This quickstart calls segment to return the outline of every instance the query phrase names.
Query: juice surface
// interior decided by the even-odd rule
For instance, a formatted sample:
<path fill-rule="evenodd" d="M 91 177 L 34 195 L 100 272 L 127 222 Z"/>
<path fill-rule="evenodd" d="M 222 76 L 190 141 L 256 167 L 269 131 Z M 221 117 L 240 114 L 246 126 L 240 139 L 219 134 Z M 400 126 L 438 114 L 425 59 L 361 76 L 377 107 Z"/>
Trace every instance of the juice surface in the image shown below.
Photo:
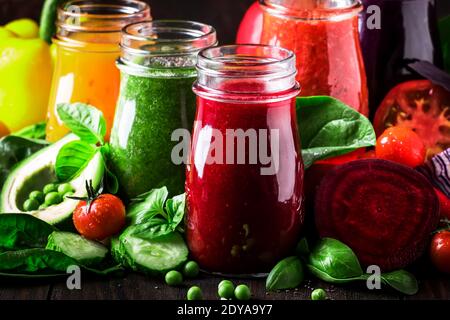
<path fill-rule="evenodd" d="M 192 90 L 192 85 L 195 79 L 195 71 L 191 70 L 187 76 L 185 71 L 177 73 L 175 69 L 160 74 L 147 77 L 131 75 L 122 72 L 121 91 L 117 106 L 117 110 L 111 138 L 112 164 L 121 186 L 126 195 L 131 198 L 157 187 L 166 186 L 171 194 L 179 194 L 184 192 L 185 168 L 184 164 L 176 165 L 172 162 L 171 155 L 172 149 L 179 141 L 171 142 L 171 136 L 173 131 L 180 128 L 191 129 L 195 113 L 195 96 Z"/>
<path fill-rule="evenodd" d="M 81 47 L 74 48 L 62 45 L 57 41 L 57 56 L 48 111 L 47 140 L 51 141 L 55 141 L 61 138 L 69 131 L 58 118 L 56 111 L 57 104 L 62 103 L 82 102 L 90 104 L 96 107 L 102 111 L 105 117 L 107 124 L 107 138 L 108 140 L 114 117 L 115 108 L 119 91 L 120 81 L 120 73 L 116 66 L 116 60 L 120 54 L 117 44 L 97 43 L 83 43 Z"/>
<path fill-rule="evenodd" d="M 354 14 L 351 18 L 321 19 L 295 19 L 264 12 L 261 43 L 283 47 L 295 52 L 298 73 L 296 78 L 302 87 L 302 96 L 328 95 L 339 99 L 364 115 L 368 115 L 368 94 L 365 73 L 358 35 L 358 16 Z M 313 11 L 309 11 L 310 16 L 319 15 Z"/>
<path fill-rule="evenodd" d="M 186 176 L 187 212 L 187 226 L 186 235 L 192 257 L 205 269 L 211 271 L 231 273 L 246 273 L 267 272 L 281 258 L 286 256 L 295 245 L 304 218 L 303 205 L 303 165 L 301 159 L 295 111 L 295 99 L 269 103 L 234 103 L 215 101 L 198 97 L 196 121 L 193 134 L 192 150 Z M 246 164 L 209 163 L 201 155 L 212 149 L 212 141 L 204 138 L 211 129 L 218 129 L 225 138 L 227 129 L 241 129 L 245 131 L 249 129 L 274 129 L 279 131 L 279 171 L 274 175 L 261 175 L 260 167 L 268 167 L 259 163 L 251 164 L 249 160 L 249 147 L 246 148 Z M 231 148 L 236 152 L 237 147 L 224 144 L 224 159 Z"/>

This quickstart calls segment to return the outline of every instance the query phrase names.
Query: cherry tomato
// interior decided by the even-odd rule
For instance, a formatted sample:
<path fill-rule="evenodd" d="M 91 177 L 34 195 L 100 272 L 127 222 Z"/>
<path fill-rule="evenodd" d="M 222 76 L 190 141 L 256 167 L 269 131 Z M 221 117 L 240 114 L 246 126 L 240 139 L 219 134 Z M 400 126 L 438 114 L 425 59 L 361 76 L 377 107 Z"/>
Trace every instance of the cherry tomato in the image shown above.
<path fill-rule="evenodd" d="M 430 248 L 430 254 L 431 260 L 434 266 L 440 271 L 446 273 L 450 273 L 450 231 L 441 231 L 433 236 Z"/>
<path fill-rule="evenodd" d="M 394 161 L 411 167 L 419 166 L 425 162 L 426 150 L 424 144 L 419 136 L 415 132 L 408 128 L 400 127 L 393 127 L 386 129 L 384 133 L 378 137 L 375 152 L 377 158 Z"/>
<path fill-rule="evenodd" d="M 258 44 L 260 43 L 263 25 L 263 10 L 260 5 L 258 1 L 252 4 L 245 14 L 242 20 L 238 30 L 236 44 Z"/>
<path fill-rule="evenodd" d="M 102 240 L 119 232 L 125 226 L 125 206 L 119 198 L 113 195 L 108 194 L 104 194 L 97 197 L 91 202 L 90 209 L 86 201 L 80 201 L 73 214 L 73 220 L 75 227 L 80 234 L 91 240 Z"/>
<path fill-rule="evenodd" d="M 438 197 L 440 205 L 440 214 L 442 219 L 448 219 L 450 222 L 450 198 L 449 198 L 437 188 L 435 188 L 435 191 Z"/>
<path fill-rule="evenodd" d="M 381 135 L 385 129 L 393 126 L 410 128 L 421 138 L 426 148 L 427 155 L 427 159 L 444 150 L 450 147 L 450 93 L 441 87 L 433 84 L 427 80 L 415 80 L 402 83 L 393 88 L 387 95 L 377 110 L 374 120 L 374 127 L 377 135 Z"/>

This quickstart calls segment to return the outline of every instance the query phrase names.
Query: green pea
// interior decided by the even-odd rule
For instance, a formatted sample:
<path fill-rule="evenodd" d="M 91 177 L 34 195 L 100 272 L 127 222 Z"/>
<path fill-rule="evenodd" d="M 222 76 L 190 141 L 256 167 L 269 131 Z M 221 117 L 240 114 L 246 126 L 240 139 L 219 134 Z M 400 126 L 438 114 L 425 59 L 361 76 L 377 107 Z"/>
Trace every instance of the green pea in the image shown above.
<path fill-rule="evenodd" d="M 193 286 L 188 290 L 187 295 L 187 300 L 202 300 L 203 298 L 202 289 L 197 286 Z"/>
<path fill-rule="evenodd" d="M 50 206 L 58 204 L 62 202 L 62 199 L 59 193 L 57 192 L 49 192 L 45 197 L 45 204 L 48 206 Z"/>
<path fill-rule="evenodd" d="M 198 276 L 199 272 L 199 265 L 194 261 L 189 261 L 184 265 L 183 269 L 183 273 L 186 277 L 190 278 L 194 278 Z"/>
<path fill-rule="evenodd" d="M 39 205 L 38 201 L 34 199 L 28 199 L 24 202 L 23 207 L 25 211 L 32 211 L 38 209 Z"/>
<path fill-rule="evenodd" d="M 74 192 L 72 191 L 68 191 L 70 192 L 65 193 L 62 198 L 63 198 L 63 200 L 67 198 L 68 197 L 70 197 L 74 195 Z"/>
<path fill-rule="evenodd" d="M 314 300 L 323 300 L 327 299 L 327 294 L 325 290 L 321 288 L 320 288 L 313 290 L 311 294 L 311 299 Z"/>
<path fill-rule="evenodd" d="M 39 210 L 43 210 L 49 207 L 44 203 L 45 204 L 41 204 L 38 209 Z"/>
<path fill-rule="evenodd" d="M 236 299 L 241 300 L 249 300 L 251 297 L 251 293 L 250 289 L 247 285 L 243 284 L 241 284 L 236 287 L 234 292 Z"/>
<path fill-rule="evenodd" d="M 40 205 L 41 204 L 44 202 L 44 196 L 43 192 L 39 191 L 32 191 L 29 196 L 29 199 L 33 199 L 37 201 Z"/>
<path fill-rule="evenodd" d="M 69 192 L 73 192 L 73 190 L 72 186 L 68 183 L 64 183 L 60 185 L 59 185 L 57 189 L 58 193 L 62 196 Z"/>
<path fill-rule="evenodd" d="M 226 282 L 221 285 L 219 283 L 218 290 L 218 296 L 221 298 L 230 299 L 234 297 L 234 293 L 235 289 L 234 285 L 230 282 Z"/>
<path fill-rule="evenodd" d="M 176 286 L 182 284 L 183 280 L 182 274 L 180 272 L 173 270 L 171 271 L 169 271 L 165 276 L 165 280 L 168 285 L 172 286 Z"/>
<path fill-rule="evenodd" d="M 226 284 L 231 285 L 234 287 L 234 285 L 232 281 L 228 280 L 223 280 L 219 283 L 218 287 L 222 287 L 221 286 Z"/>
<path fill-rule="evenodd" d="M 56 192 L 57 190 L 57 186 L 58 185 L 50 183 L 52 184 L 49 184 L 45 185 L 43 189 L 43 193 L 46 195 L 52 192 Z"/>

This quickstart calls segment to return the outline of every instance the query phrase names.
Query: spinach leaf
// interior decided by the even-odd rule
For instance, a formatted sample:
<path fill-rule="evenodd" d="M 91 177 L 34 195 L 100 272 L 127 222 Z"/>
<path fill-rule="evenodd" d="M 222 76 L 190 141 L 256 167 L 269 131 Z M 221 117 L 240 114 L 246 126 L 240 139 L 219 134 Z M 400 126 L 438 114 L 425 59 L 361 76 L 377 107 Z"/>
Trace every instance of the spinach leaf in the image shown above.
<path fill-rule="evenodd" d="M 361 114 L 340 101 L 331 97 L 325 96 L 316 96 L 312 97 L 297 97 L 297 118 L 302 145 L 302 154 L 304 163 L 306 168 L 312 165 L 315 161 L 345 154 L 360 148 L 374 146 L 376 142 L 376 138 L 374 130 L 369 120 Z"/>
<path fill-rule="evenodd" d="M 96 153 L 97 149 L 91 145 L 85 142 L 81 141 L 72 141 L 63 146 L 59 152 L 56 159 L 55 168 L 56 175 L 61 182 L 69 181 L 78 176 L 83 169 L 87 166 Z"/>
<path fill-rule="evenodd" d="M 58 104 L 57 108 L 57 112 L 60 118 L 71 131 L 78 136 L 81 140 L 90 144 L 104 143 L 104 137 L 106 133 L 106 122 L 101 111 L 94 107 L 83 103 L 76 103 L 68 104 L 62 103 L 64 104 Z"/>
<path fill-rule="evenodd" d="M 360 277 L 364 273 L 357 258 L 352 249 L 343 243 L 335 239 L 329 238 L 322 238 L 312 250 L 308 260 L 308 267 L 312 272 L 317 270 L 335 279 L 343 279 Z"/>
<path fill-rule="evenodd" d="M 143 223 L 157 215 L 161 215 L 165 218 L 168 218 L 164 211 L 164 205 L 167 199 L 169 193 L 166 187 L 163 187 L 158 189 L 153 189 L 150 191 L 139 196 L 132 200 L 132 202 L 127 211 L 127 216 L 130 220 L 131 225 Z"/>
<path fill-rule="evenodd" d="M 46 124 L 45 122 L 41 122 L 36 124 L 28 126 L 20 130 L 13 133 L 12 134 L 12 135 L 24 138 L 31 139 L 45 139 L 46 135 Z"/>
<path fill-rule="evenodd" d="M 300 259 L 296 256 L 292 256 L 284 259 L 277 263 L 274 268 L 270 272 L 266 281 L 266 288 L 268 291 L 272 291 L 284 289 L 290 289 L 298 287 L 304 279 L 304 272 L 302 263 Z"/>
<path fill-rule="evenodd" d="M 16 277 L 20 278 L 26 276 L 30 277 L 35 276 L 39 277 L 48 276 L 60 276 L 67 275 L 66 270 L 71 266 L 77 266 L 86 271 L 100 275 L 107 275 L 117 273 L 123 271 L 123 268 L 119 266 L 114 266 L 103 269 L 89 268 L 79 264 L 76 260 L 60 252 L 41 248 L 33 248 L 14 251 L 8 251 L 0 254 L 0 271 L 2 276 Z"/>
<path fill-rule="evenodd" d="M 384 284 L 388 285 L 398 291 L 408 295 L 415 295 L 418 291 L 418 284 L 416 278 L 410 273 L 404 270 L 399 270 L 388 273 L 384 273 L 381 275 L 381 279 Z"/>
<path fill-rule="evenodd" d="M 1 138 L 0 141 L 0 187 L 1 187 L 14 165 L 26 158 L 30 156 L 34 153 L 47 146 L 48 144 L 46 141 L 30 139 L 20 137 L 11 135 Z"/>
<path fill-rule="evenodd" d="M 45 248 L 48 236 L 55 230 L 55 228 L 42 220 L 26 214 L 0 214 L 0 250 L 4 251 L 31 248 Z"/>

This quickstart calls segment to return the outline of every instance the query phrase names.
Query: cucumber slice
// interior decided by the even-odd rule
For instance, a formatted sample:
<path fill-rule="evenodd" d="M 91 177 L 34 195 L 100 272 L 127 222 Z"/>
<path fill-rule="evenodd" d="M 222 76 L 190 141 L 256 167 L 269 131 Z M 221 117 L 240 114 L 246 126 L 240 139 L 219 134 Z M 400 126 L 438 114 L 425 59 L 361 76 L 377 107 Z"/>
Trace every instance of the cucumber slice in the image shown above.
<path fill-rule="evenodd" d="M 114 258 L 120 263 L 136 271 L 140 271 L 147 274 L 161 274 L 179 267 L 188 259 L 188 249 L 182 236 L 179 233 L 175 232 L 165 236 L 150 240 L 137 237 L 130 233 L 123 233 L 119 240 L 115 239 L 112 242 L 112 253 Z"/>
<path fill-rule="evenodd" d="M 100 263 L 105 258 L 108 253 L 108 249 L 101 244 L 87 239 L 74 233 L 67 232 L 55 231 L 48 238 L 48 242 L 46 248 L 47 249 L 61 252 L 74 259 L 86 266 L 91 266 Z"/>

